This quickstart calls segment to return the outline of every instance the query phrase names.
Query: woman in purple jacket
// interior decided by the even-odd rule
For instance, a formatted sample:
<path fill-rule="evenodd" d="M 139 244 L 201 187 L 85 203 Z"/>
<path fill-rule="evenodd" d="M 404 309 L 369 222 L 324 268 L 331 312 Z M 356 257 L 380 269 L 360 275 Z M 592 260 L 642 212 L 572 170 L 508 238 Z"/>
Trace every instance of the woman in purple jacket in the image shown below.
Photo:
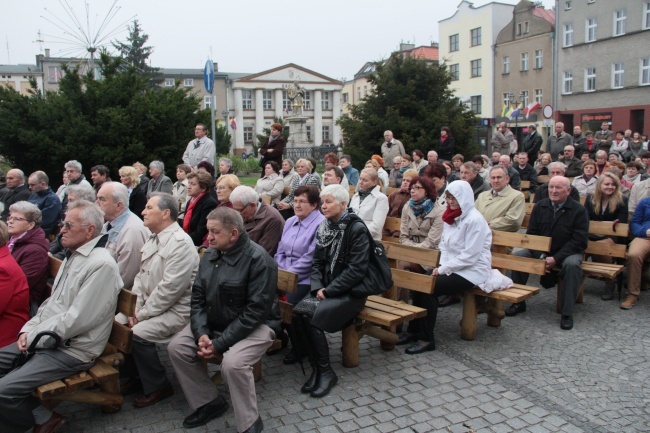
<path fill-rule="evenodd" d="M 285 223 L 282 236 L 275 256 L 279 269 L 290 271 L 298 274 L 298 287 L 295 293 L 287 295 L 287 301 L 294 306 L 310 292 L 311 282 L 312 260 L 316 244 L 316 233 L 320 224 L 325 218 L 319 211 L 320 198 L 318 189 L 314 186 L 299 186 L 294 194 L 294 208 L 295 216 L 288 219 Z M 286 364 L 292 364 L 298 361 L 296 354 L 293 348 L 282 361 Z M 293 331 L 288 329 L 293 347 L 295 341 Z"/>

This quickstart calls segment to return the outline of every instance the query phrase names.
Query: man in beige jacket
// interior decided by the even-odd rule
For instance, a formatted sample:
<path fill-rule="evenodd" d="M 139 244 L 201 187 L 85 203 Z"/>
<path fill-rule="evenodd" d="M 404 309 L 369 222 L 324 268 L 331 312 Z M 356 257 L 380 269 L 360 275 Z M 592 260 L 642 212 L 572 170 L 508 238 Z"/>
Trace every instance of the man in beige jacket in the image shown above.
<path fill-rule="evenodd" d="M 178 209 L 177 202 L 171 194 L 163 193 L 154 193 L 147 203 L 144 212 L 144 225 L 153 233 L 142 248 L 142 254 L 139 273 L 135 278 L 132 290 L 138 297 L 136 302 L 135 317 L 126 317 L 119 315 L 116 320 L 127 323 L 133 330 L 133 347 L 126 371 L 126 377 L 131 376 L 122 386 L 123 394 L 135 392 L 142 388 L 143 393 L 135 397 L 133 404 L 138 408 L 150 406 L 172 395 L 173 389 L 167 378 L 165 369 L 157 354 L 156 343 L 166 343 L 190 322 L 190 302 L 191 288 L 198 268 L 199 258 L 192 240 L 177 223 Z"/>
<path fill-rule="evenodd" d="M 21 330 L 17 342 L 0 349 L 0 433 L 24 432 L 35 425 L 35 431 L 57 431 L 65 422 L 65 418 L 38 405 L 36 399 L 31 396 L 34 389 L 44 384 L 64 378 L 81 371 L 89 369 L 105 347 L 111 332 L 118 296 L 122 283 L 116 263 L 104 247 L 105 237 L 100 236 L 103 223 L 103 213 L 96 204 L 81 199 L 70 204 L 61 231 L 61 244 L 71 252 L 64 261 L 54 281 L 51 296 L 43 302 L 37 313 Z M 19 353 L 27 350 L 38 334 L 44 331 L 54 332 L 61 338 L 61 344 L 53 350 L 54 339 L 50 337 L 40 338 L 34 356 L 18 369 L 13 369 L 12 362 Z"/>
<path fill-rule="evenodd" d="M 480 194 L 476 200 L 475 207 L 485 218 L 488 223 L 489 227 L 493 230 L 512 232 L 518 231 L 523 221 L 525 214 L 525 199 L 523 194 L 519 191 L 513 189 L 509 184 L 510 179 L 506 168 L 500 165 L 491 168 L 490 173 L 490 183 L 492 190 L 486 191 Z"/>

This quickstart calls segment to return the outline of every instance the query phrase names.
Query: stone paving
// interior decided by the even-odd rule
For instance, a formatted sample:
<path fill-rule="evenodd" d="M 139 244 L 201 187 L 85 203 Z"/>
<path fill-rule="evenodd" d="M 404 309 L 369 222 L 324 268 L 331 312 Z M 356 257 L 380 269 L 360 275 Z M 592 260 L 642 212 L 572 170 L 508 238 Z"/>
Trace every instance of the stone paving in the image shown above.
<path fill-rule="evenodd" d="M 555 289 L 545 290 L 528 302 L 528 311 L 514 318 L 505 318 L 500 329 L 485 326 L 485 316 L 480 316 L 477 340 L 470 342 L 461 340 L 459 322 L 462 313 L 459 305 L 440 310 L 436 327 L 436 351 L 414 356 L 405 355 L 401 347 L 389 352 L 381 351 L 377 340 L 366 337 L 361 340 L 360 367 L 349 369 L 341 367 L 340 334 L 330 336 L 332 360 L 340 382 L 324 399 L 314 399 L 300 393 L 299 388 L 306 379 L 298 366 L 284 366 L 281 362 L 283 354 L 263 358 L 263 379 L 257 384 L 258 404 L 266 432 L 373 433 L 449 432 L 453 433 L 558 432 L 574 433 L 650 432 L 650 295 L 643 293 L 640 302 L 629 311 L 620 310 L 616 301 L 603 302 L 599 298 L 603 282 L 592 280 L 587 283 L 585 303 L 576 307 L 575 324 L 573 331 L 562 331 L 559 326 L 560 316 L 555 313 Z M 189 410 L 164 351 L 162 355 L 176 391 L 174 396 L 150 408 L 134 409 L 129 396 L 120 413 L 105 415 L 96 407 L 65 402 L 57 409 L 70 419 L 63 432 L 183 432 L 182 421 Z M 225 415 L 203 427 L 186 431 L 235 433 L 233 412 L 231 408 Z M 226 388 L 221 386 L 226 398 L 230 401 Z"/>

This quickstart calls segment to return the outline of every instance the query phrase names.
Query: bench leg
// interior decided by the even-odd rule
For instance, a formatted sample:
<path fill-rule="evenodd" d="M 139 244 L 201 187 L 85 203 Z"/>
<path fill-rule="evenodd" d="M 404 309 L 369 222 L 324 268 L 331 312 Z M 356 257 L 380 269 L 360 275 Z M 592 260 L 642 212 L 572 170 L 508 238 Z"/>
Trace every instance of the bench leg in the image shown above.
<path fill-rule="evenodd" d="M 500 327 L 502 319 L 505 317 L 505 314 L 502 300 L 494 299 L 488 299 L 487 320 L 487 325 L 491 327 Z"/>
<path fill-rule="evenodd" d="M 382 339 L 380 341 L 380 347 L 384 350 L 388 351 L 394 349 L 396 345 L 395 342 L 389 341 Z M 384 329 L 389 332 L 396 335 L 396 331 L 397 325 L 393 325 L 389 327 L 381 327 Z"/>
<path fill-rule="evenodd" d="M 358 323 L 354 323 L 343 329 L 342 334 L 342 363 L 344 367 L 351 368 L 359 366 L 359 343 L 360 335 L 358 329 Z"/>
<path fill-rule="evenodd" d="M 120 393 L 120 389 L 119 376 L 114 377 L 116 378 L 107 381 L 99 385 L 100 389 L 102 393 L 106 393 L 105 397 L 107 401 L 102 406 L 102 413 L 113 413 L 117 412 L 121 410 L 121 406 L 123 402 L 123 398 Z"/>
<path fill-rule="evenodd" d="M 576 299 L 576 303 L 581 304 L 583 303 L 583 298 L 584 294 L 585 284 L 587 276 L 583 274 L 579 287 L 578 292 Z"/>
<path fill-rule="evenodd" d="M 463 310 L 461 322 L 461 338 L 464 340 L 472 341 L 476 339 L 477 321 L 477 315 L 476 298 L 474 294 L 465 292 L 463 302 Z"/>
<path fill-rule="evenodd" d="M 561 291 L 561 287 L 563 283 L 564 282 L 560 279 L 559 279 L 557 284 L 556 303 L 556 312 L 557 314 L 561 314 L 562 310 Z"/>

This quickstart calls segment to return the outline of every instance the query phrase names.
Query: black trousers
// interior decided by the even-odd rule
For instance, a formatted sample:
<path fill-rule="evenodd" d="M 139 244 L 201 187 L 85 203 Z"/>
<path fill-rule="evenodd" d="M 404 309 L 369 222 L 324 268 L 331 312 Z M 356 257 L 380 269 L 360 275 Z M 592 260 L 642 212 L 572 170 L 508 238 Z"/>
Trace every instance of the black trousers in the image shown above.
<path fill-rule="evenodd" d="M 413 320 L 409 324 L 407 332 L 417 336 L 419 340 L 430 342 L 434 342 L 434 328 L 436 320 L 439 303 L 437 298 L 440 296 L 460 294 L 475 286 L 471 282 L 459 275 L 453 273 L 449 275 L 440 275 L 436 277 L 435 285 L 433 294 L 427 294 L 415 291 L 410 292 L 413 301 L 413 305 L 427 309 L 427 314 L 425 317 Z"/>

